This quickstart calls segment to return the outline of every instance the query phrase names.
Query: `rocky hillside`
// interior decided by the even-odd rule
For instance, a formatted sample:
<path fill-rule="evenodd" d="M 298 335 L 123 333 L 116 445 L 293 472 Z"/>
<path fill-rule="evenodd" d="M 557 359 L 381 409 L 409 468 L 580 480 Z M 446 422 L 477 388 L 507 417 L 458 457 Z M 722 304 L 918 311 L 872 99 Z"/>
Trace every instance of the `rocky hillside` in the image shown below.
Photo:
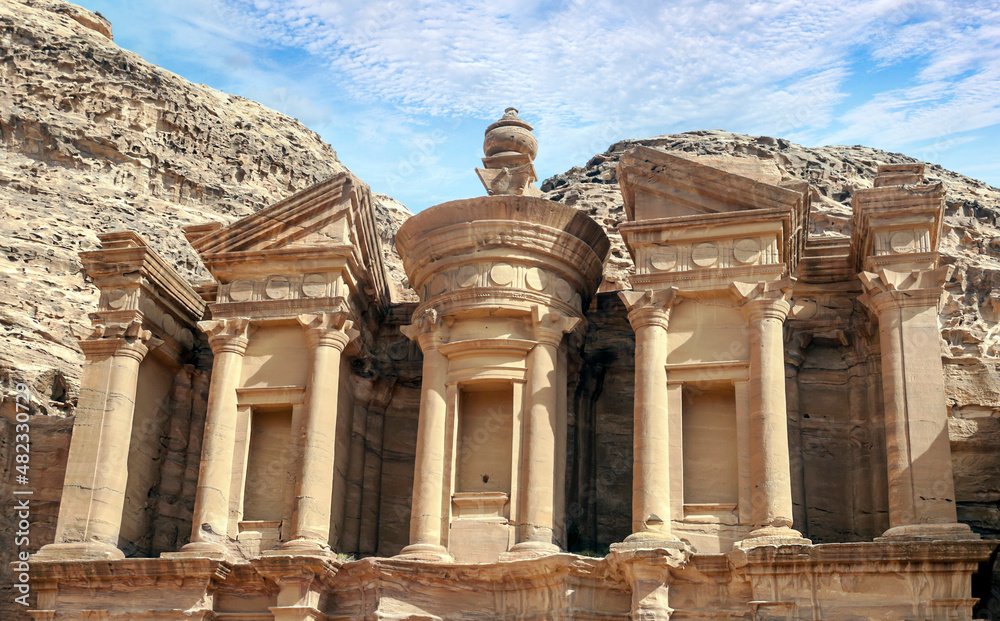
<path fill-rule="evenodd" d="M 124 228 L 140 232 L 182 273 L 196 281 L 209 277 L 181 234 L 182 226 L 210 220 L 232 221 L 344 170 L 333 149 L 299 122 L 254 102 L 195 84 L 147 62 L 113 43 L 111 24 L 101 16 L 59 0 L 0 1 L 0 284 L 0 389 L 4 394 L 0 424 L 0 540 L 14 541 L 10 487 L 13 469 L 11 395 L 15 382 L 27 382 L 34 395 L 32 463 L 34 495 L 32 550 L 51 540 L 64 468 L 72 414 L 78 390 L 82 359 L 74 334 L 86 333 L 88 313 L 97 306 L 96 290 L 83 278 L 77 253 L 98 248 L 97 233 Z M 390 240 L 408 211 L 387 197 L 376 197 L 376 209 L 388 226 L 382 236 L 391 272 L 403 273 Z M 12 580 L 6 567 L 15 550 L 0 544 L 0 618 L 23 618 L 8 593 Z"/>
<path fill-rule="evenodd" d="M 238 218 L 345 169 L 331 147 L 295 120 L 253 102 L 189 82 L 113 44 L 110 24 L 102 17 L 61 1 L 34 0 L 24 3 L 0 0 L 0 207 L 4 224 L 0 231 L 0 341 L 0 377 L 27 381 L 37 391 L 42 409 L 54 410 L 73 401 L 81 358 L 72 331 L 83 331 L 87 312 L 96 304 L 95 290 L 83 281 L 77 253 L 96 248 L 98 232 L 126 228 L 140 232 L 185 275 L 198 280 L 208 276 L 179 231 L 186 224 Z M 386 198 L 379 212 L 405 217 L 405 208 Z M 398 261 L 390 256 L 390 266 L 400 272 Z"/>

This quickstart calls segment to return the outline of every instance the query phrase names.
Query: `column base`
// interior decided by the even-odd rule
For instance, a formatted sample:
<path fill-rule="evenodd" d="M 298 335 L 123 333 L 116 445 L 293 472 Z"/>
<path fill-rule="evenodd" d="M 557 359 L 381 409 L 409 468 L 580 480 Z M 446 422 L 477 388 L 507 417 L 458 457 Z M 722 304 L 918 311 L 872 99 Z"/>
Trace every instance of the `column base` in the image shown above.
<path fill-rule="evenodd" d="M 500 561 L 508 561 L 529 559 L 561 553 L 562 551 L 556 544 L 536 541 L 525 541 L 516 544 L 508 551 L 500 555 Z"/>
<path fill-rule="evenodd" d="M 329 556 L 333 554 L 329 545 L 316 540 L 308 539 L 294 539 L 283 543 L 276 549 L 266 551 L 261 554 L 266 555 L 293 555 L 298 554 L 314 556 Z"/>
<path fill-rule="evenodd" d="M 195 541 L 185 545 L 177 552 L 166 552 L 161 554 L 161 558 L 208 558 L 214 560 L 230 560 L 231 555 L 227 547 L 223 544 L 219 543 Z"/>
<path fill-rule="evenodd" d="M 624 552 L 641 549 L 661 549 L 682 550 L 688 547 L 687 544 L 682 541 L 670 532 L 642 531 L 631 534 L 622 542 L 611 544 L 610 549 L 615 552 Z"/>
<path fill-rule="evenodd" d="M 980 536 L 972 531 L 968 525 L 960 523 L 945 523 L 943 524 L 919 524 L 898 526 L 890 528 L 880 537 L 874 538 L 875 542 L 955 540 L 979 540 Z"/>
<path fill-rule="evenodd" d="M 812 545 L 812 541 L 803 537 L 800 532 L 786 526 L 766 526 L 751 531 L 746 538 L 733 544 L 734 550 L 746 550 L 760 546 L 799 545 Z"/>
<path fill-rule="evenodd" d="M 276 621 L 316 621 L 327 618 L 322 612 L 315 608 L 303 606 L 290 606 L 286 607 L 271 607 L 268 609 L 271 613 Z"/>
<path fill-rule="evenodd" d="M 454 559 L 450 555 L 445 547 L 435 544 L 418 543 L 405 546 L 395 558 L 401 558 L 429 562 L 454 563 Z"/>
<path fill-rule="evenodd" d="M 31 556 L 31 560 L 43 561 L 58 560 L 120 560 L 125 558 L 124 553 L 116 547 L 109 544 L 97 542 L 77 542 L 73 543 L 56 543 L 45 545 L 35 554 Z"/>

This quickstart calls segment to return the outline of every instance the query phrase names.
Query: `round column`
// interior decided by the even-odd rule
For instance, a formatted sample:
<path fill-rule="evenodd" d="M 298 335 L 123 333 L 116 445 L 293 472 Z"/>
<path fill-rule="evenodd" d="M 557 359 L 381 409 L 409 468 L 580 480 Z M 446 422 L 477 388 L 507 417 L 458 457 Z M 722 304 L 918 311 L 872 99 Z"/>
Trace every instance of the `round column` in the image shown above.
<path fill-rule="evenodd" d="M 752 521 L 755 529 L 748 538 L 801 538 L 801 534 L 791 528 L 793 516 L 788 443 L 782 325 L 791 307 L 783 298 L 750 300 L 744 307 L 750 326 L 750 425 L 752 489 Z"/>
<path fill-rule="evenodd" d="M 649 540 L 678 540 L 671 533 L 670 521 L 671 511 L 669 455 L 669 430 L 666 362 L 669 309 L 651 305 L 630 310 L 628 317 L 636 336 L 634 414 L 632 524 L 632 534 L 625 541 L 634 542 Z"/>
<path fill-rule="evenodd" d="M 400 555 L 446 558 L 448 553 L 442 542 L 444 494 L 445 450 L 447 415 L 446 387 L 448 361 L 438 348 L 447 341 L 446 335 L 430 323 L 422 328 L 416 325 L 410 327 L 420 331 L 417 340 L 423 352 L 423 370 L 416 450 L 410 531 L 410 544 L 401 551 Z"/>
<path fill-rule="evenodd" d="M 307 402 L 304 414 L 301 459 L 296 483 L 297 491 L 292 517 L 291 540 L 282 545 L 284 550 L 324 551 L 329 549 L 331 508 L 334 478 L 335 448 L 339 394 L 341 355 L 351 338 L 352 322 L 340 313 L 325 315 L 307 315 L 299 317 L 299 321 L 306 329 L 306 337 L 312 356 Z"/>
<path fill-rule="evenodd" d="M 517 544 L 513 545 L 509 553 L 535 555 L 556 553 L 560 550 L 555 537 L 554 520 L 564 518 L 554 514 L 556 488 L 554 482 L 556 447 L 556 423 L 558 407 L 557 377 L 559 349 L 564 334 L 577 326 L 580 319 L 567 317 L 555 312 L 548 312 L 536 305 L 532 310 L 532 320 L 536 344 L 527 356 L 527 410 L 524 447 L 522 500 L 519 513 L 520 531 Z"/>
<path fill-rule="evenodd" d="M 556 552 L 560 549 L 554 542 L 553 516 L 553 502 L 554 498 L 553 475 L 555 468 L 555 436 L 556 394 L 554 381 L 558 356 L 558 342 L 552 334 L 548 339 L 535 345 L 528 356 L 528 376 L 527 389 L 530 406 L 527 417 L 527 437 L 524 466 L 525 470 L 519 543 L 512 547 L 512 551 L 534 550 L 547 553 Z M 556 337 L 561 340 L 561 332 Z"/>
<path fill-rule="evenodd" d="M 200 323 L 199 326 L 209 334 L 209 342 L 214 355 L 199 473 L 193 517 L 191 542 L 180 550 L 186 553 L 201 553 L 214 556 L 225 553 L 229 522 L 229 506 L 236 432 L 237 406 L 237 390 L 240 380 L 243 359 L 248 343 L 249 319 L 227 319 Z"/>

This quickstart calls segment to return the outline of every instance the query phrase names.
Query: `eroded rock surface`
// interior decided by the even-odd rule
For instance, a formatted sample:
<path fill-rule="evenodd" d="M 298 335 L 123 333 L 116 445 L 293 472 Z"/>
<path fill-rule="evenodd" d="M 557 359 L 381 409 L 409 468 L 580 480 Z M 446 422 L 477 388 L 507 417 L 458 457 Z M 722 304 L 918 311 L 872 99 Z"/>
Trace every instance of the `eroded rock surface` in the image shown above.
<path fill-rule="evenodd" d="M 232 221 L 346 169 L 332 148 L 299 122 L 254 102 L 191 83 L 113 44 L 110 23 L 100 15 L 58 0 L 0 1 L 0 255 L 0 378 L 7 398 L 16 382 L 26 382 L 34 392 L 33 414 L 53 414 L 52 418 L 33 417 L 32 485 L 36 490 L 31 549 L 51 541 L 72 421 L 61 417 L 73 413 L 83 357 L 74 337 L 88 330 L 87 314 L 96 308 L 97 290 L 83 278 L 77 253 L 97 248 L 99 232 L 121 229 L 137 230 L 184 275 L 195 282 L 209 277 L 180 231 L 184 225 L 209 221 Z M 0 438 L 1 464 L 0 493 L 7 503 L 12 476 L 13 402 L 4 398 Z M 385 196 L 377 207 L 385 222 L 398 223 L 409 212 Z M 13 542 L 11 511 L 4 511 L 0 526 L 0 539 Z M 10 586 L 7 569 L 11 551 L 8 543 L 0 557 L 4 590 Z M 389 269 L 401 274 L 397 258 L 388 255 Z M 3 591 L 0 617 L 12 601 Z M 391 241 L 394 225 L 382 237 Z M 387 254 L 395 251 L 390 243 L 384 244 Z"/>

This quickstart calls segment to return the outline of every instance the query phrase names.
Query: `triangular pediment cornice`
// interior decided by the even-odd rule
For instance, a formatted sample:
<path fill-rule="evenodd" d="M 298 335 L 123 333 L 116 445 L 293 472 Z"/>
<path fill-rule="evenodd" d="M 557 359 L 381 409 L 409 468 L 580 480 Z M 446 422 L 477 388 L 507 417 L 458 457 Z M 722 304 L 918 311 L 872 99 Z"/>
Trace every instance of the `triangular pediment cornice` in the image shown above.
<path fill-rule="evenodd" d="M 369 187 L 346 171 L 314 185 L 227 226 L 215 222 L 185 227 L 184 234 L 215 279 L 222 284 L 237 280 L 253 280 L 265 278 L 272 272 L 288 275 L 327 270 L 347 270 L 346 278 L 358 286 L 353 287 L 385 305 L 389 302 L 388 284 Z"/>
<path fill-rule="evenodd" d="M 216 224 L 199 225 L 185 228 L 185 236 L 201 256 L 243 252 L 257 252 L 276 249 L 290 245 L 323 228 L 350 209 L 352 192 L 356 191 L 357 181 L 348 173 L 341 173 L 224 227 Z"/>
<path fill-rule="evenodd" d="M 618 177 L 629 221 L 651 218 L 640 209 L 637 215 L 637 203 L 655 204 L 655 218 L 763 209 L 768 210 L 780 209 L 793 210 L 804 201 L 802 191 L 767 183 L 732 173 L 683 157 L 639 145 L 623 155 L 618 166 Z"/>

